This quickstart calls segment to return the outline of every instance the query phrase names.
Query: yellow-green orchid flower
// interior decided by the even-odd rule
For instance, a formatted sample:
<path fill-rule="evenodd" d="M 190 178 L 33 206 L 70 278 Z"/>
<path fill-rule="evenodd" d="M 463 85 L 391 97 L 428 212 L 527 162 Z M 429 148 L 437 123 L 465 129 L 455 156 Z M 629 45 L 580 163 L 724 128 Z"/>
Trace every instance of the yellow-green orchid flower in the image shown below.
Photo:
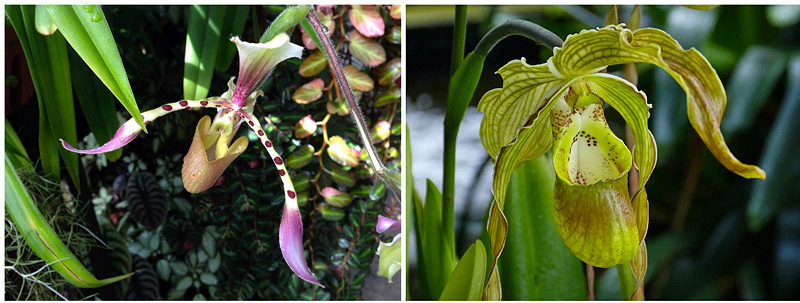
<path fill-rule="evenodd" d="M 643 275 L 646 267 L 646 249 L 643 242 L 648 223 L 648 207 L 645 186 L 656 164 L 656 144 L 647 124 L 650 106 L 645 94 L 628 81 L 610 74 L 601 73 L 607 66 L 628 63 L 652 63 L 667 71 L 687 92 L 688 116 L 698 134 L 714 155 L 728 170 L 747 178 L 765 178 L 765 173 L 758 167 L 741 163 L 731 153 L 726 145 L 719 127 L 726 102 L 726 95 L 720 79 L 708 61 L 695 49 L 684 50 L 670 35 L 658 29 L 646 28 L 632 31 L 619 24 L 568 36 L 563 46 L 554 48 L 554 55 L 541 65 L 528 65 L 524 59 L 511 61 L 497 72 L 503 79 L 503 87 L 489 91 L 481 99 L 477 110 L 486 114 L 481 123 L 480 131 L 483 146 L 496 160 L 493 190 L 497 203 L 502 207 L 511 173 L 523 162 L 537 158 L 552 147 L 554 168 L 557 176 L 554 188 L 554 203 L 558 228 L 564 242 L 579 259 L 593 266 L 608 267 L 632 261 L 637 280 Z M 603 110 L 606 103 L 618 111 L 630 127 L 634 136 L 633 154 L 608 127 Z M 638 187 L 629 192 L 627 178 L 633 164 L 639 170 Z"/>
<path fill-rule="evenodd" d="M 307 265 L 303 252 L 302 229 L 302 221 L 297 202 L 297 195 L 280 155 L 276 152 L 258 120 L 252 113 L 256 97 L 262 93 L 257 90 L 266 80 L 276 65 L 289 58 L 302 56 L 302 47 L 289 42 L 289 37 L 283 32 L 267 43 L 253 43 L 243 42 L 237 36 L 231 39 L 237 46 L 239 57 L 239 75 L 237 85 L 229 84 L 229 91 L 219 97 L 214 97 L 201 100 L 187 100 L 166 104 L 158 108 L 142 113 L 141 117 L 146 125 L 166 114 L 189 108 L 213 108 L 217 110 L 217 114 L 212 123 L 207 116 L 199 121 L 190 150 L 185 157 L 182 172 L 183 184 L 189 192 L 201 192 L 211 187 L 227 167 L 247 146 L 247 139 L 243 137 L 230 144 L 241 123 L 245 122 L 256 134 L 261 144 L 266 148 L 276 167 L 284 188 L 285 206 L 280 227 L 279 240 L 281 251 L 290 268 L 302 279 L 321 286 Z M 101 147 L 91 150 L 78 150 L 62 140 L 64 148 L 74 152 L 88 154 L 103 153 L 120 148 L 132 141 L 142 129 L 134 120 L 131 119 L 122 125 L 113 138 Z"/>

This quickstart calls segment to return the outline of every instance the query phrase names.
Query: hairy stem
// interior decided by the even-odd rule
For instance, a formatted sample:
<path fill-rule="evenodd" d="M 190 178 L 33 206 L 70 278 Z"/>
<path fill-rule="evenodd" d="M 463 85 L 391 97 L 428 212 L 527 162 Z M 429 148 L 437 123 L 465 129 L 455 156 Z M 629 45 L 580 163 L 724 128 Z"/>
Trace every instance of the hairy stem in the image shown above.
<path fill-rule="evenodd" d="M 369 130 L 349 83 L 344 72 L 343 67 L 335 50 L 330 40 L 324 31 L 320 21 L 312 9 L 307 13 L 307 18 L 317 36 L 328 59 L 337 83 L 346 100 L 363 145 L 369 157 L 375 172 L 381 179 L 389 185 L 394 195 L 399 198 L 399 187 L 394 188 L 389 176 L 390 172 L 386 169 L 376 151 L 369 134 Z"/>

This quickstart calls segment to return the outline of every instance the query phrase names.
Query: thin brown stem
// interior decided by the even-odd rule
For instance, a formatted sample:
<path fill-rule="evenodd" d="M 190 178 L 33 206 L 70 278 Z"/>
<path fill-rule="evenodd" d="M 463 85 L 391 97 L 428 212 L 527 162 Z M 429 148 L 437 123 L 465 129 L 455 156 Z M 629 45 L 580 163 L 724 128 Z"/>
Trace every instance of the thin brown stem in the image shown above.
<path fill-rule="evenodd" d="M 587 289 L 588 287 L 587 296 L 587 300 L 589 301 L 593 301 L 595 300 L 594 289 L 594 284 L 595 276 L 594 267 L 586 263 Z"/>

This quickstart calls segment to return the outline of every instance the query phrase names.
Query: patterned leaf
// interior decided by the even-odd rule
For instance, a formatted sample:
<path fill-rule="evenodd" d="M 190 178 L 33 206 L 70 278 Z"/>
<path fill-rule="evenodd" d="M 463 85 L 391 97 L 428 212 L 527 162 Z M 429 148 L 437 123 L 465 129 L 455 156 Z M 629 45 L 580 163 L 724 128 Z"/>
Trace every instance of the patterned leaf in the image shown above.
<path fill-rule="evenodd" d="M 360 34 L 356 31 L 352 31 L 350 34 L 350 51 L 353 56 L 360 61 L 369 66 L 377 66 L 386 61 L 386 53 L 382 46 L 377 42 Z"/>
<path fill-rule="evenodd" d="M 299 74 L 304 77 L 311 77 L 316 75 L 323 71 L 327 65 L 327 61 L 324 55 L 320 50 L 315 51 L 305 59 L 302 62 L 299 69 Z"/>
<path fill-rule="evenodd" d="M 351 87 L 355 90 L 366 92 L 372 90 L 374 86 L 374 82 L 370 76 L 362 72 L 352 65 L 348 65 L 344 67 L 345 74 L 347 79 L 350 83 Z"/>
<path fill-rule="evenodd" d="M 384 24 L 383 19 L 378 11 L 376 11 L 374 6 L 370 5 L 354 5 L 349 14 L 350 20 L 354 27 L 362 34 L 367 37 L 378 37 L 384 35 Z"/>
<path fill-rule="evenodd" d="M 324 87 L 324 82 L 322 79 L 316 78 L 315 79 L 296 90 L 292 97 L 293 100 L 299 104 L 307 104 L 317 100 L 322 96 L 322 90 Z"/>

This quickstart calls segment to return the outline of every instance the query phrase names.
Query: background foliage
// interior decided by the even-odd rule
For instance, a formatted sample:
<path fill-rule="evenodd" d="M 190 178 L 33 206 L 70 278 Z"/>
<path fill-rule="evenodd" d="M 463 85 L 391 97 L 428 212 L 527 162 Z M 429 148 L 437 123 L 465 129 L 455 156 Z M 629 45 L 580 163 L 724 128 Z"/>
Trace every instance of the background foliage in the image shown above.
<path fill-rule="evenodd" d="M 122 157 L 113 163 L 104 155 L 81 155 L 81 193 L 78 208 L 92 201 L 95 215 L 100 236 L 111 249 L 102 259 L 103 269 L 117 274 L 140 270 L 134 278 L 99 289 L 100 299 L 206 299 L 227 300 L 250 299 L 359 299 L 366 277 L 376 274 L 369 269 L 380 239 L 374 230 L 378 214 L 396 218 L 400 203 L 388 195 L 367 164 L 351 119 L 336 108 L 337 89 L 325 65 L 309 78 L 299 70 L 311 51 L 305 51 L 302 59 L 290 59 L 278 67 L 261 89 L 265 92 L 254 111 L 280 154 L 286 159 L 301 205 L 308 258 L 324 289 L 307 284 L 294 275 L 281 256 L 277 239 L 284 198 L 278 176 L 265 149 L 259 148 L 256 135 L 244 126 L 238 134 L 249 137 L 251 145 L 209 191 L 195 195 L 188 194 L 181 183 L 180 169 L 197 121 L 212 112 L 188 111 L 164 117 L 148 126 L 149 134 L 142 134 L 122 151 Z M 387 166 L 399 171 L 398 147 L 400 138 L 399 69 L 391 65 L 400 60 L 399 19 L 388 6 L 325 7 L 323 13 L 336 25 L 329 30 L 342 59 L 372 85 L 361 92 L 360 103 L 371 128 L 385 129 L 373 139 Z M 142 111 L 183 98 L 185 44 L 191 6 L 102 6 Z M 32 159 L 38 159 L 36 102 L 27 102 L 31 97 L 23 68 L 17 67 L 7 80 L 7 117 Z M 386 27 L 386 32 L 367 37 L 384 52 L 385 61 L 366 64 L 353 54 L 354 27 L 351 10 L 369 11 L 367 21 Z M 258 41 L 264 30 L 284 6 L 248 6 L 236 8 L 235 12 L 246 11 L 242 41 Z M 238 59 L 228 66 L 220 63 L 211 73 L 209 97 L 225 92 L 229 78 L 237 75 Z M 291 98 L 303 85 L 315 78 L 324 83 L 316 100 L 297 102 Z M 76 107 L 79 148 L 98 146 L 80 109 Z M 347 202 L 329 203 L 321 194 L 326 187 L 349 194 Z M 74 299 L 84 298 L 94 292 L 56 284 L 55 289 Z M 308 134 L 298 135 L 296 127 L 304 117 L 323 122 Z M 7 262 L 23 257 L 10 250 L 14 239 L 6 236 Z M 23 286 L 7 279 L 7 300 Z M 129 118 L 119 103 L 115 109 L 120 122 Z M 304 35 L 295 29 L 290 40 L 300 45 Z M 338 163 L 337 154 L 352 156 L 346 166 Z M 78 99 L 88 92 L 74 89 Z M 98 259 L 86 258 L 90 268 Z M 230 53 L 225 44 L 218 53 Z M 222 34 L 221 40 L 226 42 L 230 35 Z M 211 12 L 226 7 L 210 7 Z M 76 255 L 89 255 L 75 249 Z"/>
<path fill-rule="evenodd" d="M 800 281 L 797 219 L 799 211 L 796 182 L 800 178 L 799 135 L 789 130 L 797 129 L 798 123 L 789 117 L 800 114 L 800 55 L 800 9 L 796 6 L 723 6 L 708 10 L 694 10 L 679 6 L 643 6 L 642 27 L 658 27 L 671 34 L 684 48 L 695 47 L 706 56 L 717 71 L 727 91 L 728 103 L 722 126 L 725 137 L 733 153 L 743 162 L 757 164 L 767 171 L 767 180 L 746 180 L 726 171 L 705 148 L 688 123 L 685 97 L 680 88 L 666 73 L 647 65 L 638 65 L 639 89 L 647 93 L 649 102 L 653 104 L 650 121 L 659 151 L 656 169 L 648 185 L 651 219 L 647 238 L 649 259 L 645 291 L 648 299 L 791 299 L 800 297 L 796 284 Z M 454 12 L 452 7 L 408 6 L 409 125 L 430 123 L 444 105 L 448 76 Z M 510 19 L 530 20 L 552 31 L 563 38 L 582 29 L 600 27 L 609 6 L 469 6 L 466 50 L 471 51 L 487 30 Z M 469 175 L 456 192 L 456 210 L 463 210 L 456 226 L 457 252 L 460 256 L 479 235 L 486 214 L 475 209 L 486 209 L 490 201 L 474 200 L 479 183 L 490 181 L 491 165 L 489 155 L 477 156 L 472 153 L 468 160 L 459 156 L 458 175 Z M 472 105 L 490 88 L 500 87 L 502 78 L 492 73 L 510 60 L 525 57 L 531 65 L 543 62 L 553 53 L 524 38 L 511 37 L 499 43 L 487 59 Z M 597 269 L 594 289 L 598 299 L 619 299 L 616 269 Z M 438 139 L 426 143 L 411 127 L 411 137 L 417 164 L 424 150 L 440 144 Z M 468 125 L 462 125 L 459 140 L 459 151 L 467 149 L 483 151 L 479 141 L 467 137 Z M 624 132 L 624 120 L 611 110 L 606 116 L 611 127 L 618 136 Z M 423 197 L 422 180 L 440 170 L 425 163 L 425 170 L 416 169 L 417 187 Z M 619 16 L 623 23 L 630 14 L 631 6 L 622 6 Z M 414 263 L 410 263 L 409 281 L 417 281 Z M 409 284 L 411 297 L 420 297 L 414 282 Z M 472 118 L 470 109 L 465 121 L 479 122 L 480 117 Z M 414 260 L 415 249 L 409 248 L 409 259 Z M 621 75 L 621 66 L 608 70 Z M 478 168 L 474 176 L 467 169 Z M 475 145 L 462 145 L 462 139 Z"/>

